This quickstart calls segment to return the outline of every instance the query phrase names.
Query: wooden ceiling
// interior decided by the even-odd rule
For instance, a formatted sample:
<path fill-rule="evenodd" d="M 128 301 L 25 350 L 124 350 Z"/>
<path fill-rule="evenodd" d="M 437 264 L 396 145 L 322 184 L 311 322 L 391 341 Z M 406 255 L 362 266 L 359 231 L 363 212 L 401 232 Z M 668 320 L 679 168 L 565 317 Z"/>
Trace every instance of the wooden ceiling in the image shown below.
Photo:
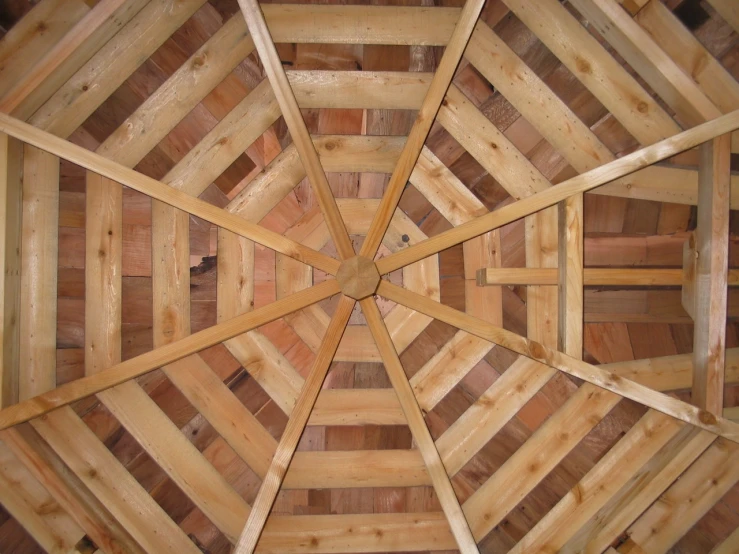
<path fill-rule="evenodd" d="M 736 325 L 739 277 L 737 168 L 739 107 L 739 5 L 735 0 L 509 0 L 256 3 L 249 0 L 4 0 L 0 23 L 0 227 L 2 359 L 0 409 L 0 553 L 223 553 L 234 552 L 739 553 L 739 339 Z"/>

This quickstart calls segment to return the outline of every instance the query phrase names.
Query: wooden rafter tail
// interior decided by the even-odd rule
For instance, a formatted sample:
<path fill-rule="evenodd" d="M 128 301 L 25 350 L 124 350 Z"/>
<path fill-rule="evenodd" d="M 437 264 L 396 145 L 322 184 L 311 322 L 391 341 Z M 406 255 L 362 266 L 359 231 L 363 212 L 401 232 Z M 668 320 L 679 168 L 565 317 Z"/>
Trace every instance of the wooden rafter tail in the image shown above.
<path fill-rule="evenodd" d="M 158 181 L 87 150 L 6 115 L 0 113 L 0 130 L 25 142 L 77 164 L 85 168 L 177 208 L 202 218 L 216 225 L 241 235 L 274 250 L 314 266 L 332 275 L 338 270 L 339 262 L 333 258 L 285 238 L 281 235 L 244 220 L 213 205 L 167 186 Z"/>
<path fill-rule="evenodd" d="M 374 299 L 370 297 L 361 301 L 361 306 L 379 350 L 387 372 L 407 420 L 410 429 L 422 455 L 438 497 L 460 551 L 465 554 L 478 553 L 477 545 L 451 484 L 449 477 L 426 424 L 419 406 L 378 308 Z"/>
<path fill-rule="evenodd" d="M 708 412 L 602 369 L 548 348 L 536 342 L 434 301 L 382 280 L 378 289 L 378 294 L 396 302 L 509 349 L 527 357 L 534 359 L 624 397 L 733 441 L 739 443 L 739 425 L 722 417 L 718 417 Z"/>
<path fill-rule="evenodd" d="M 483 0 L 467 0 L 424 99 L 400 157 L 392 175 L 361 249 L 361 255 L 368 258 L 374 258 L 390 223 L 403 191 L 412 173 L 429 132 L 439 110 L 476 23 L 483 6 Z"/>
<path fill-rule="evenodd" d="M 239 4 L 283 115 L 310 182 L 316 194 L 317 198 L 338 253 L 341 259 L 347 259 L 355 255 L 354 249 L 339 211 L 322 166 L 286 75 L 262 13 L 256 0 L 239 0 Z"/>
<path fill-rule="evenodd" d="M 530 215 L 558 203 L 575 194 L 582 193 L 629 174 L 739 128 L 739 109 L 640 150 L 570 179 L 562 183 L 477 218 L 470 222 L 451 229 L 395 254 L 378 260 L 377 267 L 381 274 L 388 273 L 506 224 Z"/>
<path fill-rule="evenodd" d="M 42 415 L 50 411 L 112 387 L 218 343 L 229 339 L 339 293 L 339 288 L 336 280 L 329 280 L 254 311 L 239 316 L 113 366 L 97 374 L 79 379 L 0 411 L 0 429 L 4 429 Z"/>
<path fill-rule="evenodd" d="M 303 387 L 280 440 L 269 469 L 263 481 L 233 554 L 253 554 L 270 512 L 291 462 L 310 415 L 352 312 L 356 301 L 346 296 L 342 296 L 327 330 L 308 377 Z"/>

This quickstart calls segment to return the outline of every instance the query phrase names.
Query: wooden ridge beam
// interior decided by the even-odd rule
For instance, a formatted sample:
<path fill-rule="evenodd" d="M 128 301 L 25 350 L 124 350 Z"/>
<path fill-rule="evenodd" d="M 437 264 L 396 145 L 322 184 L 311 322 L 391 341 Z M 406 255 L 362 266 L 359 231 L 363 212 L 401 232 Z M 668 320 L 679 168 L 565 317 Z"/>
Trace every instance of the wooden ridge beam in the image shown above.
<path fill-rule="evenodd" d="M 426 424 L 422 413 L 393 344 L 392 340 L 374 299 L 370 297 L 361 301 L 361 307 L 381 355 L 386 370 L 408 423 L 409 427 L 427 468 L 436 493 L 460 552 L 467 554 L 479 552 L 470 528 L 453 489 L 446 470 Z"/>
<path fill-rule="evenodd" d="M 332 275 L 338 270 L 339 261 L 296 243 L 280 235 L 248 222 L 213 205 L 171 187 L 83 148 L 0 113 L 0 130 L 26 142 L 55 154 L 90 170 L 168 204 L 218 225 L 277 251 L 321 269 Z"/>
<path fill-rule="evenodd" d="M 681 133 L 570 179 L 546 190 L 535 194 L 438 235 L 378 261 L 377 265 L 381 275 L 390 272 L 484 233 L 553 205 L 575 194 L 588 191 L 606 183 L 624 176 L 733 130 L 739 126 L 739 110 Z"/>
<path fill-rule="evenodd" d="M 390 223 L 404 188 L 416 164 L 428 134 L 441 106 L 483 6 L 483 2 L 479 0 L 467 0 L 455 26 L 452 34 L 407 139 L 403 150 L 384 193 L 379 207 L 364 241 L 360 254 L 367 258 L 374 258 Z"/>
<path fill-rule="evenodd" d="M 79 379 L 0 411 L 0 430 L 37 417 L 59 407 L 66 405 L 144 374 L 152 370 L 180 359 L 208 347 L 275 320 L 289 313 L 329 297 L 340 291 L 335 280 L 330 280 L 252 312 L 247 313 L 164 346 L 115 365 L 97 374 Z"/>
<path fill-rule="evenodd" d="M 309 375 L 302 389 L 280 440 L 266 476 L 263 480 L 251 511 L 234 550 L 235 554 L 250 554 L 254 552 L 272 507 L 293 457 L 323 383 L 340 340 L 355 305 L 355 300 L 342 295 L 325 335 L 320 349 L 315 358 Z"/>
<path fill-rule="evenodd" d="M 525 356 L 541 362 L 617 394 L 735 442 L 739 442 L 739 425 L 659 392 L 654 391 L 637 383 L 617 376 L 606 370 L 575 359 L 511 332 L 454 309 L 391 284 L 383 280 L 380 284 L 377 294 L 416 310 Z"/>

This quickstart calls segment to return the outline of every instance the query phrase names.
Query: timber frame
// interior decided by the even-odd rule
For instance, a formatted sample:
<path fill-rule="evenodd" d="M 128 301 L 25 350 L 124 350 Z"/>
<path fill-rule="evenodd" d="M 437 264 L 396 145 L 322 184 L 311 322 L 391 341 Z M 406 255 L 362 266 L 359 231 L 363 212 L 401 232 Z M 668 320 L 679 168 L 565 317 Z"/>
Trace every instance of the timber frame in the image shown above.
<path fill-rule="evenodd" d="M 739 277 L 731 262 L 731 208 L 739 208 L 739 180 L 732 173 L 732 153 L 739 153 L 739 82 L 661 0 L 466 0 L 461 7 L 287 4 L 239 0 L 230 17 L 217 17 L 205 37 L 102 137 L 88 130 L 104 117 L 104 108 L 186 23 L 216 11 L 203 0 L 42 0 L 0 42 L 0 227 L 2 363 L 0 370 L 0 504 L 42 549 L 51 552 L 251 553 L 461 551 L 666 553 L 739 483 L 739 419 L 736 408 L 739 361 L 729 296 Z M 588 350 L 586 326 L 619 319 L 588 313 L 586 288 L 648 292 L 679 291 L 675 324 L 691 323 L 691 352 L 606 362 Z M 681 263 L 627 267 L 588 265 L 586 212 L 615 200 L 695 207 L 695 229 L 678 235 Z M 424 488 L 432 499 L 416 508 L 374 513 L 278 514 L 281 491 Z M 411 47 L 416 71 L 290 69 L 283 46 L 297 44 Z M 495 31 L 508 17 L 526 29 L 602 112 L 595 122 L 563 98 Z M 82 265 L 76 273 L 82 335 L 73 378 L 60 378 L 65 352 L 58 346 L 60 322 L 75 311 L 57 299 L 70 286 L 59 259 L 66 255 L 60 228 L 81 228 Z M 408 427 L 406 448 L 310 449 L 316 428 Z M 213 257 L 213 322 L 191 327 L 197 304 L 191 259 L 193 226 L 200 225 Z M 386 388 L 327 387 L 340 364 L 382 364 Z M 156 495 L 122 452 L 121 435 L 167 478 L 172 503 Z M 144 243 L 151 286 L 146 301 L 133 305 L 127 256 Z M 739 48 L 739 9 L 733 0 L 706 0 L 709 13 Z M 126 319 L 135 310 L 151 311 L 151 345 L 126 346 Z M 493 182 L 499 200 L 484 203 L 454 161 L 464 157 Z M 369 112 L 408 110 L 407 133 L 368 131 Z M 718 554 L 739 552 L 739 512 L 733 512 L 710 546 Z M 525 244 L 524 268 L 503 264 L 504 235 L 518 224 Z M 482 105 L 494 94 L 520 118 L 519 134 L 498 128 L 493 112 Z M 145 198 L 149 232 L 132 245 L 124 212 Z M 516 428 L 521 442 L 483 472 L 491 443 Z M 450 252 L 460 252 L 461 303 L 444 290 Z M 508 322 L 508 293 L 525 297 L 525 326 Z M 434 332 L 445 337 L 410 370 L 408 360 Z M 342 188 L 341 174 L 368 174 L 364 190 Z M 260 297 L 261 258 L 270 266 L 274 291 Z M 546 509 L 528 519 L 519 509 L 539 493 Z M 438 415 L 456 393 L 466 398 L 451 420 Z M 172 139 L 193 121 L 206 122 L 198 138 Z M 317 133 L 310 113 L 337 113 L 336 119 Z M 568 486 L 554 500 L 544 491 L 553 475 Z M 64 205 L 71 197 L 83 204 L 73 225 Z M 224 194 L 217 186 L 229 172 L 239 175 Z M 239 371 L 251 392 L 236 392 Z M 169 402 L 191 415 L 179 422 Z M 421 224 L 430 212 L 444 225 Z M 296 189 L 310 202 L 295 208 Z M 82 189 L 67 188 L 75 171 Z M 590 439 L 608 446 L 587 450 Z M 155 157 L 170 156 L 162 171 Z"/>

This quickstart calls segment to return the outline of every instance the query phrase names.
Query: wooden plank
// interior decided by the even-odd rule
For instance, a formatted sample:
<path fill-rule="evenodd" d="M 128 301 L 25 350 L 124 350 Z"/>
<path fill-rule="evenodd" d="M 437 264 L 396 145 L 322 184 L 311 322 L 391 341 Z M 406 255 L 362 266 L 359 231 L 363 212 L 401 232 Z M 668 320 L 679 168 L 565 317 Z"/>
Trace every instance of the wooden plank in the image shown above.
<path fill-rule="evenodd" d="M 729 215 L 728 203 L 730 164 L 730 135 L 724 135 L 701 146 L 701 155 L 698 216 L 698 224 L 695 233 L 695 252 L 696 256 L 694 282 L 695 291 L 694 310 L 694 360 L 693 383 L 691 400 L 694 404 L 715 414 L 721 414 L 723 406 L 725 339 L 727 307 L 727 286 Z"/>
<path fill-rule="evenodd" d="M 628 529 L 629 543 L 633 543 L 646 552 L 666 552 L 727 492 L 739 481 L 739 448 L 733 443 L 719 438 L 708 449 L 666 492 L 638 521 Z"/>
<path fill-rule="evenodd" d="M 739 126 L 739 112 L 732 113 L 679 134 L 625 156 L 588 172 L 581 174 L 550 188 L 473 220 L 378 261 L 377 265 L 381 275 L 390 272 L 484 233 L 553 205 L 576 193 L 587 191 L 650 165 L 726 133 Z"/>
<path fill-rule="evenodd" d="M 654 411 L 648 411 L 608 452 L 516 545 L 509 553 L 513 554 L 550 549 L 559 552 L 563 546 L 579 528 L 593 516 L 643 465 L 672 439 L 685 425 L 670 417 Z"/>
<path fill-rule="evenodd" d="M 263 480 L 253 506 L 234 551 L 239 554 L 254 552 L 268 516 L 299 442 L 340 340 L 355 304 L 354 300 L 342 295 L 322 343 L 321 348 L 317 354 L 310 372 L 281 437 L 267 474 Z"/>
<path fill-rule="evenodd" d="M 247 313 L 179 340 L 116 365 L 95 375 L 82 378 L 66 384 L 46 393 L 0 411 L 0 430 L 40 416 L 50 411 L 139 376 L 208 347 L 275 320 L 291 312 L 329 297 L 339 292 L 336 280 L 329 280 L 285 299 L 277 301 L 256 311 Z"/>
<path fill-rule="evenodd" d="M 464 7 L 440 62 L 409 134 L 400 158 L 387 186 L 380 205 L 377 211 L 361 249 L 361 255 L 368 258 L 374 258 L 392 218 L 403 190 L 416 164 L 424 143 L 446 94 L 460 60 L 482 8 L 483 2 L 476 0 L 469 0 Z"/>
<path fill-rule="evenodd" d="M 460 416 L 439 438 L 436 443 L 440 455 L 449 474 L 453 476 L 462 469 L 547 382 L 556 373 L 555 369 L 520 356 L 486 391 L 481 394 L 477 401 Z"/>
<path fill-rule="evenodd" d="M 20 303 L 20 349 L 19 398 L 26 399 L 53 389 L 56 385 L 56 337 L 57 289 L 59 169 L 59 158 L 27 145 L 24 150 L 22 231 L 21 248 L 21 274 L 23 278 Z"/>
<path fill-rule="evenodd" d="M 680 69 L 677 65 L 633 19 L 613 0 L 574 0 L 573 4 L 629 64 L 676 113 L 680 120 L 690 127 L 718 117 L 720 111 L 702 92 L 693 80 Z"/>
<path fill-rule="evenodd" d="M 3 269 L 0 273 L 0 288 L 3 292 L 0 296 L 0 337 L 2 335 L 0 359 L 0 408 L 16 403 L 19 399 L 20 341 L 19 328 L 21 288 L 21 257 L 22 213 L 23 207 L 21 195 L 22 187 L 23 147 L 21 143 L 0 133 L 0 222 L 0 261 L 3 265 Z"/>
<path fill-rule="evenodd" d="M 506 5 L 526 24 L 547 47 L 588 89 L 641 144 L 649 145 L 679 132 L 680 128 L 649 94 L 637 82 L 573 16 L 557 0 L 542 0 L 534 5 L 524 0 L 505 0 Z"/>
<path fill-rule="evenodd" d="M 330 389 L 321 391 L 307 425 L 405 425 L 406 421 L 394 392 L 389 389 Z"/>
<path fill-rule="evenodd" d="M 27 119 L 110 39 L 111 35 L 124 25 L 146 5 L 146 0 L 103 0 L 87 13 L 63 38 L 24 74 L 22 79 L 16 82 L 0 99 L 0 111 L 11 114 L 23 120 Z"/>
<path fill-rule="evenodd" d="M 275 46 L 270 35 L 263 15 L 256 0 L 239 0 L 239 4 L 280 108 L 284 119 L 290 133 L 319 204 L 340 259 L 344 260 L 354 256 L 354 249 L 340 214 L 323 169 L 283 67 Z"/>
<path fill-rule="evenodd" d="M 660 286 L 681 286 L 683 282 L 682 270 L 678 269 L 654 268 L 602 268 L 586 267 L 583 272 L 583 286 L 626 286 L 633 287 Z M 484 268 L 477 271 L 478 286 L 519 285 L 558 285 L 557 269 L 553 268 Z M 729 277 L 730 285 L 739 285 L 739 272 L 735 270 L 729 270 Z"/>
<path fill-rule="evenodd" d="M 584 284 L 583 257 L 584 246 L 583 195 L 578 193 L 559 204 L 559 247 L 558 254 L 559 274 L 558 293 L 559 297 L 558 320 L 558 334 L 559 350 L 577 359 L 582 359 L 583 343 L 583 319 L 584 311 L 583 288 Z"/>
<path fill-rule="evenodd" d="M 0 114 L 0 129 L 24 141 L 57 154 L 66 159 L 161 201 L 251 239 L 277 251 L 319 268 L 333 275 L 338 269 L 339 262 L 328 256 L 305 247 L 280 235 L 248 222 L 213 205 L 180 191 L 167 186 L 162 183 L 71 143 L 9 117 Z"/>
<path fill-rule="evenodd" d="M 359 302 L 382 357 L 384 365 L 407 420 L 415 441 L 420 451 L 442 508 L 446 516 L 460 552 L 467 553 L 479 552 L 471 531 L 452 486 L 449 477 L 426 424 L 421 411 L 394 347 L 392 340 L 383 322 L 381 314 L 374 299 L 370 297 Z"/>
<path fill-rule="evenodd" d="M 610 391 L 644 405 L 733 441 L 739 441 L 739 428 L 734 423 L 639 384 L 615 375 L 606 370 L 575 359 L 545 347 L 540 344 L 421 296 L 391 284 L 383 280 L 378 288 L 377 294 L 412 308 L 444 322 L 521 354 L 551 366 Z"/>

